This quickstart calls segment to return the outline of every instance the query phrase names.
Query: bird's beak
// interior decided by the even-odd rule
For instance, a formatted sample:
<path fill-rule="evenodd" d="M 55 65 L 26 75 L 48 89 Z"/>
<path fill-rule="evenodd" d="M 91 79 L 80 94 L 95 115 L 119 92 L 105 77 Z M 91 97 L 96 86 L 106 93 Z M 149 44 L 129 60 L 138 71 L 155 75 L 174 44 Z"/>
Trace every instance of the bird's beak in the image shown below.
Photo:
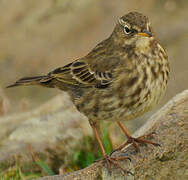
<path fill-rule="evenodd" d="M 152 33 L 146 30 L 141 31 L 143 32 L 137 33 L 137 34 L 141 36 L 148 37 L 152 37 Z"/>

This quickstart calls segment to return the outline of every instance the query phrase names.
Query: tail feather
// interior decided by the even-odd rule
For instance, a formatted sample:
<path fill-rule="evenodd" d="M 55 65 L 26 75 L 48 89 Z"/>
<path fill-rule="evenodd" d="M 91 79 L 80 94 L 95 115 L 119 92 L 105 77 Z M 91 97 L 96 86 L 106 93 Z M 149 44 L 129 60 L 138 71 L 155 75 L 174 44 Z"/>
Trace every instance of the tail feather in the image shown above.
<path fill-rule="evenodd" d="M 8 86 L 5 88 L 9 88 L 17 86 L 33 85 L 39 85 L 39 84 L 47 82 L 52 79 L 50 76 L 36 76 L 34 77 L 28 77 L 22 78 L 15 82 L 15 83 Z"/>

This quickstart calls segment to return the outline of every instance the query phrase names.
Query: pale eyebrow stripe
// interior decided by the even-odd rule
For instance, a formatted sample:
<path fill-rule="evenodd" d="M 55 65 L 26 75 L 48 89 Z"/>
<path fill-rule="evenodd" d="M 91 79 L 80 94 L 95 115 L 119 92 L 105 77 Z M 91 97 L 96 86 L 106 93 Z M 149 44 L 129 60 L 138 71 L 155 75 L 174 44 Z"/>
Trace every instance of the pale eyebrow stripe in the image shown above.
<path fill-rule="evenodd" d="M 136 26 L 133 26 L 131 27 L 139 32 L 141 29 L 140 28 Z"/>
<path fill-rule="evenodd" d="M 146 25 L 147 30 L 150 31 L 150 24 L 149 21 Z"/>
<path fill-rule="evenodd" d="M 129 23 L 125 22 L 121 17 L 118 21 L 120 25 L 122 25 L 124 28 L 126 26 L 131 27 Z"/>

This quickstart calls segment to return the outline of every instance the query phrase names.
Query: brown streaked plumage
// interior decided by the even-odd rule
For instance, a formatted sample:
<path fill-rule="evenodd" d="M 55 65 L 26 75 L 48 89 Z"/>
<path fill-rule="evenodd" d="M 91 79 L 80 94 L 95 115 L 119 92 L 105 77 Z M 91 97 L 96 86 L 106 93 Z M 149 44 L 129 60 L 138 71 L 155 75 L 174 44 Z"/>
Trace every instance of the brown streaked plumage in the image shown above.
<path fill-rule="evenodd" d="M 125 120 L 125 121 L 133 119 L 152 109 L 159 101 L 163 95 L 166 89 L 169 73 L 169 67 L 167 55 L 164 50 L 155 38 L 154 33 L 147 17 L 137 12 L 130 12 L 119 19 L 110 37 L 100 43 L 84 57 L 72 62 L 63 67 L 58 68 L 44 76 L 22 78 L 12 85 L 8 86 L 9 87 L 24 85 L 41 85 L 46 87 L 57 88 L 67 92 L 71 97 L 77 109 L 88 117 L 90 124 L 93 129 L 98 141 L 104 157 L 108 164 L 111 163 L 118 164 L 114 160 L 119 160 L 106 155 L 106 154 L 98 134 L 96 126 L 102 120 L 116 121 L 127 137 L 128 141 L 117 149 L 120 150 L 128 144 L 131 143 L 138 149 L 137 143 L 146 143 L 155 145 L 159 145 L 142 138 L 135 138 L 131 137 L 127 130 L 122 125 L 120 121 Z"/>

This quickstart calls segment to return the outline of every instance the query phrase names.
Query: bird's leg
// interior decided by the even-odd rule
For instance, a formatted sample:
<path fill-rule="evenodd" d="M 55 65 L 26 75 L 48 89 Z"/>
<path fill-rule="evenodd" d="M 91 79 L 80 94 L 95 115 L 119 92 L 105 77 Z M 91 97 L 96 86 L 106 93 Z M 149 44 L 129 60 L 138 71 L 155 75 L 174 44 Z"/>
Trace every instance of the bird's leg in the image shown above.
<path fill-rule="evenodd" d="M 127 146 L 127 145 L 132 143 L 134 147 L 135 147 L 137 151 L 140 151 L 139 147 L 137 143 L 142 144 L 151 144 L 155 146 L 160 146 L 160 144 L 147 140 L 144 138 L 150 137 L 155 133 L 150 133 L 146 135 L 141 136 L 137 138 L 132 137 L 123 124 L 119 121 L 117 121 L 118 124 L 126 136 L 128 140 L 123 144 L 121 145 L 112 152 L 111 154 L 116 151 L 120 150 Z"/>
<path fill-rule="evenodd" d="M 127 159 L 131 160 L 130 159 L 129 157 L 112 157 L 107 155 L 106 153 L 103 145 L 98 132 L 96 127 L 96 123 L 90 122 L 90 124 L 92 128 L 96 138 L 98 142 L 100 148 L 103 155 L 103 157 L 100 161 L 107 163 L 107 168 L 109 169 L 111 168 L 111 164 L 112 164 L 117 167 L 121 169 L 123 172 L 127 174 L 128 173 L 132 173 L 128 171 L 121 167 L 121 166 L 118 161 Z"/>

